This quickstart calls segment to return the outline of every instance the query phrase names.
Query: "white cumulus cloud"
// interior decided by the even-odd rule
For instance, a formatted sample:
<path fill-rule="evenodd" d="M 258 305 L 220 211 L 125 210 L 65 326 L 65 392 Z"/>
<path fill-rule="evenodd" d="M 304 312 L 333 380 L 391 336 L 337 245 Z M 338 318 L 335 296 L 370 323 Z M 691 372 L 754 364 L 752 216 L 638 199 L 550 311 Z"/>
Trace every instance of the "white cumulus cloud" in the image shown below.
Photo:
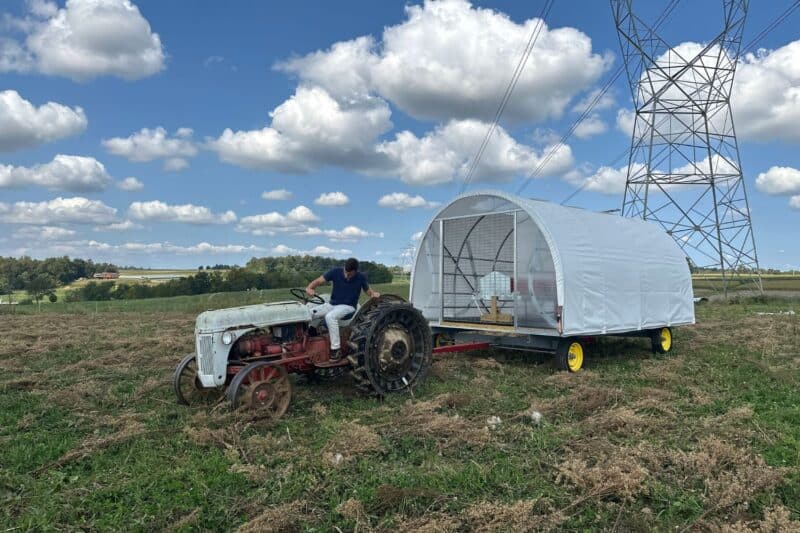
<path fill-rule="evenodd" d="M 489 124 L 474 120 L 449 122 L 420 138 L 410 131 L 404 131 L 397 134 L 394 140 L 381 143 L 376 149 L 389 159 L 385 169 L 372 171 L 379 175 L 399 175 L 402 181 L 415 185 L 432 185 L 451 182 L 466 176 L 476 152 L 489 128 Z M 498 127 L 493 134 L 473 175 L 473 182 L 506 182 L 537 167 L 552 147 L 547 147 L 539 154 L 532 148 L 515 141 L 502 127 Z M 541 176 L 559 175 L 567 171 L 574 164 L 570 146 L 558 145 L 553 156 L 542 169 Z"/>
<path fill-rule="evenodd" d="M 746 54 L 738 65 L 731 98 L 737 133 L 741 138 L 760 141 L 781 140 L 789 142 L 800 142 L 800 98 L 800 40 L 796 40 L 774 50 L 768 51 L 762 50 L 755 54 Z"/>
<path fill-rule="evenodd" d="M 275 68 L 296 75 L 300 82 L 293 96 L 273 109 L 268 126 L 254 130 L 227 129 L 206 144 L 224 161 L 244 167 L 306 174 L 327 166 L 336 166 L 371 176 L 398 178 L 407 183 L 425 185 L 446 183 L 463 177 L 496 111 L 498 95 L 502 94 L 532 29 L 540 23 L 535 18 L 519 24 L 496 10 L 475 7 L 463 0 L 444 2 L 429 1 L 406 8 L 406 21 L 384 29 L 380 40 L 367 36 L 332 44 L 330 48 L 278 63 Z M 503 117 L 510 121 L 541 121 L 562 116 L 576 97 L 584 93 L 584 101 L 595 93 L 586 91 L 610 65 L 612 57 L 593 52 L 590 38 L 574 28 L 549 28 L 545 26 Z M 477 170 L 476 181 L 504 182 L 534 167 L 541 156 L 530 147 L 516 142 L 501 126 Z M 444 121 L 426 133 L 396 131 L 392 140 L 384 137 L 392 128 L 391 105 L 414 117 Z M 544 173 L 561 174 L 572 164 L 570 149 L 565 146 Z M 579 132 L 583 136 L 595 135 L 607 127 L 596 117 Z M 607 107 L 613 99 L 603 98 L 601 107 Z"/>
<path fill-rule="evenodd" d="M 72 108 L 55 102 L 48 102 L 37 107 L 13 90 L 0 91 L 0 152 L 11 151 L 36 145 L 79 134 L 85 130 L 88 122 L 83 109 L 79 107 Z"/>
<path fill-rule="evenodd" d="M 800 121 L 800 71 L 797 67 L 800 62 L 800 40 L 795 40 L 779 48 L 744 54 L 738 63 L 731 93 L 731 102 L 737 135 L 740 139 L 765 142 L 776 140 L 795 143 L 800 142 L 800 129 L 796 126 Z M 709 58 L 699 64 L 704 65 L 686 73 L 683 77 L 687 80 L 697 77 L 701 79 L 709 75 L 719 49 L 711 48 Z M 617 117 L 617 127 L 625 133 L 632 134 L 635 116 L 631 110 L 619 109 Z M 703 44 L 684 42 L 673 48 L 687 59 L 702 51 Z M 668 56 L 664 54 L 659 60 L 666 65 Z M 717 119 L 719 123 L 725 120 L 722 113 Z M 711 125 L 721 129 L 723 124 Z"/>
<path fill-rule="evenodd" d="M 301 205 L 294 208 L 285 214 L 280 213 L 276 211 L 262 214 L 246 216 L 240 219 L 236 229 L 238 231 L 251 233 L 255 235 L 273 235 L 286 232 L 301 233 L 308 229 L 310 223 L 319 221 L 319 218 L 306 206 Z"/>
<path fill-rule="evenodd" d="M 277 190 L 266 191 L 262 192 L 261 198 L 268 201 L 273 200 L 288 200 L 292 198 L 293 194 L 289 191 L 285 189 L 275 189 Z"/>
<path fill-rule="evenodd" d="M 795 209 L 800 210 L 800 195 L 795 195 L 790 198 L 789 206 L 793 209 Z"/>
<path fill-rule="evenodd" d="M 328 237 L 332 241 L 356 242 L 367 237 L 374 237 L 383 238 L 385 234 L 369 232 L 353 225 L 349 225 L 341 230 L 336 230 L 330 229 L 326 230 L 315 227 L 309 227 L 297 232 L 293 233 L 294 235 L 307 237 L 322 236 Z"/>
<path fill-rule="evenodd" d="M 157 200 L 146 202 L 133 202 L 130 206 L 128 212 L 131 218 L 142 221 L 175 222 L 194 224 L 225 224 L 236 222 L 237 218 L 233 211 L 227 211 L 223 213 L 214 213 L 207 207 L 190 204 L 170 205 Z"/>
<path fill-rule="evenodd" d="M 125 221 L 99 226 L 94 228 L 94 231 L 99 232 L 105 232 L 109 231 L 116 232 L 127 231 L 137 229 L 141 229 L 143 226 L 139 224 L 135 223 L 130 220 L 123 220 Z"/>
<path fill-rule="evenodd" d="M 22 201 L 13 203 L 6 203 L 0 202 L 0 222 L 16 224 L 44 225 L 67 224 L 106 224 L 115 222 L 116 209 L 108 206 L 99 200 L 92 200 L 82 197 L 63 198 L 59 197 L 53 200 L 38 202 L 30 202 Z"/>
<path fill-rule="evenodd" d="M 102 143 L 108 152 L 123 157 L 134 162 L 146 162 L 163 158 L 165 171 L 179 171 L 188 167 L 188 163 L 185 158 L 195 156 L 198 150 L 191 138 L 193 131 L 189 128 L 180 128 L 172 138 L 165 129 L 159 126 L 154 129 L 145 128 L 127 137 L 117 137 L 103 140 Z"/>
<path fill-rule="evenodd" d="M 62 240 L 70 238 L 76 234 L 76 230 L 54 226 L 43 226 L 39 227 L 33 226 L 25 226 L 14 232 L 14 238 L 36 241 L 47 241 Z"/>
<path fill-rule="evenodd" d="M 91 157 L 57 154 L 51 162 L 30 167 L 13 166 L 0 164 L 0 188 L 14 188 L 30 186 L 41 186 L 53 190 L 77 192 L 94 192 L 104 190 L 112 180 L 102 163 Z"/>
<path fill-rule="evenodd" d="M 305 173 L 326 165 L 335 165 L 353 169 L 367 165 L 374 140 L 392 127 L 389 107 L 384 101 L 373 98 L 343 104 L 337 101 L 323 88 L 299 86 L 292 97 L 280 105 L 270 114 L 271 125 L 259 130 L 240 131 L 224 130 L 221 136 L 208 142 L 209 148 L 217 153 L 222 160 L 239 166 L 296 173 Z"/>
<path fill-rule="evenodd" d="M 154 32 L 135 4 L 129 0 L 67 0 L 64 8 L 59 9 L 51 2 L 31 2 L 31 17 L 17 21 L 16 27 L 25 33 L 24 42 L 8 38 L 0 42 L 0 71 L 33 71 L 51 75 L 65 76 L 80 81 L 107 75 L 133 80 L 153 75 L 164 68 L 166 58 L 159 35 Z"/>
<path fill-rule="evenodd" d="M 606 132 L 608 128 L 605 122 L 600 118 L 598 114 L 591 114 L 578 124 L 573 133 L 579 138 L 584 139 Z"/>
<path fill-rule="evenodd" d="M 411 208 L 415 208 L 419 207 L 426 208 L 432 208 L 437 207 L 441 203 L 433 201 L 428 201 L 420 195 L 411 196 L 407 193 L 396 192 L 382 196 L 378 201 L 379 206 L 393 209 L 401 211 Z"/>
<path fill-rule="evenodd" d="M 763 172 L 759 174 L 756 180 L 756 186 L 758 190 L 767 194 L 774 195 L 788 195 L 800 193 L 800 170 L 789 167 L 772 166 L 767 172 Z"/>
<path fill-rule="evenodd" d="M 504 14 L 491 9 L 475 7 L 463 0 L 445 2 L 426 1 L 423 5 L 405 7 L 407 18 L 403 23 L 385 28 L 380 43 L 367 36 L 336 44 L 332 48 L 280 63 L 277 68 L 297 74 L 302 81 L 324 87 L 338 98 L 345 99 L 375 93 L 392 102 L 414 117 L 435 119 L 468 118 L 491 119 L 496 109 L 498 96 L 505 92 L 509 75 L 516 67 L 521 49 L 539 20 L 532 18 L 519 25 Z M 595 81 L 609 66 L 611 59 L 593 52 L 590 38 L 575 28 L 548 28 L 545 24 L 504 115 L 509 119 L 537 121 L 560 116 L 572 98 Z"/>
<path fill-rule="evenodd" d="M 341 192 L 330 192 L 328 193 L 323 193 L 317 198 L 314 201 L 315 204 L 323 206 L 343 206 L 349 204 L 350 201 L 347 195 Z"/>
<path fill-rule="evenodd" d="M 142 190 L 144 187 L 143 183 L 135 177 L 127 177 L 118 183 L 117 186 L 121 189 L 129 192 Z"/>
<path fill-rule="evenodd" d="M 346 249 L 333 249 L 323 245 L 317 246 L 309 250 L 300 250 L 280 243 L 271 249 L 271 253 L 279 255 L 308 255 L 331 256 L 343 256 L 352 254 L 352 250 Z"/>

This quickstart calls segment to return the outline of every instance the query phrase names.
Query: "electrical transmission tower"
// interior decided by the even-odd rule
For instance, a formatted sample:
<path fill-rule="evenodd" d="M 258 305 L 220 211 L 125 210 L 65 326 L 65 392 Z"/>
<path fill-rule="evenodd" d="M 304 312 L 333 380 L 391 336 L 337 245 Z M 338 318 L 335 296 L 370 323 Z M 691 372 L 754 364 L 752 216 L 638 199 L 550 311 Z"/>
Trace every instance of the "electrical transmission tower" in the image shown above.
<path fill-rule="evenodd" d="M 754 283 L 756 289 L 762 290 L 755 244 L 730 104 L 730 97 L 748 5 L 748 0 L 723 0 L 724 26 L 721 32 L 705 45 L 685 44 L 674 49 L 632 11 L 632 0 L 610 0 L 635 107 L 635 115 L 622 216 L 641 218 L 659 223 L 675 240 L 697 267 L 716 268 L 721 271 L 723 288 L 726 292 L 735 277 L 739 283 Z"/>

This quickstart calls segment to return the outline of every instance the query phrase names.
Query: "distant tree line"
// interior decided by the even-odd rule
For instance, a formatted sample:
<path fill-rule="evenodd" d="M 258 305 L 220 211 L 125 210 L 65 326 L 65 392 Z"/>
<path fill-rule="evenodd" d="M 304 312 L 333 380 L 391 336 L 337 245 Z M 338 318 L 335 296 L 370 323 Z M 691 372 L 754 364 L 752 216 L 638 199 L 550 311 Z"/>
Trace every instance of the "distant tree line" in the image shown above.
<path fill-rule="evenodd" d="M 202 270 L 193 275 L 156 284 L 151 284 L 116 282 L 91 282 L 66 294 L 66 301 L 98 301 L 116 299 L 136 299 L 192 295 L 209 293 L 296 287 L 304 287 L 312 280 L 331 268 L 341 266 L 341 261 L 328 258 L 312 256 L 289 256 L 276 258 L 253 258 L 243 267 L 230 267 L 224 274 L 218 270 Z M 387 283 L 392 281 L 392 273 L 386 266 L 368 261 L 362 261 L 360 270 L 366 274 L 371 283 Z"/>
<path fill-rule="evenodd" d="M 104 263 L 95 263 L 91 260 L 77 259 L 71 259 L 66 256 L 39 260 L 24 256 L 19 258 L 7 257 L 0 257 L 0 297 L 10 294 L 15 291 L 22 290 L 26 291 L 32 300 L 38 301 L 47 296 L 51 301 L 55 301 L 56 297 L 54 291 L 56 287 L 68 284 L 82 278 L 88 278 L 99 272 L 117 272 L 118 268 L 114 264 Z"/>

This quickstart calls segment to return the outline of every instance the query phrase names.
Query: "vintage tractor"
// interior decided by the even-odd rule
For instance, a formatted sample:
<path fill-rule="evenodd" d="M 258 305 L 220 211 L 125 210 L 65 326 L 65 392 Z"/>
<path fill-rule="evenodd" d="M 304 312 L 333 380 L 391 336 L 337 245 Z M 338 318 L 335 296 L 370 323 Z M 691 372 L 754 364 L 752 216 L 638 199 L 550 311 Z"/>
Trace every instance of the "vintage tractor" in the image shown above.
<path fill-rule="evenodd" d="M 270 303 L 203 312 L 196 320 L 195 339 L 196 352 L 188 355 L 177 366 L 174 377 L 174 389 L 180 404 L 214 403 L 225 394 L 234 409 L 242 407 L 256 408 L 273 418 L 281 417 L 289 406 L 292 390 L 289 373 L 305 374 L 310 377 L 324 379 L 336 377 L 350 370 L 356 387 L 368 394 L 380 396 L 412 387 L 424 378 L 431 364 L 432 337 L 428 322 L 416 308 L 399 296 L 383 295 L 360 306 L 352 316 L 340 321 L 343 358 L 331 361 L 329 339 L 323 317 L 315 316 L 315 307 L 325 302 L 326 296 L 308 296 L 303 289 L 290 289 L 297 301 Z"/>

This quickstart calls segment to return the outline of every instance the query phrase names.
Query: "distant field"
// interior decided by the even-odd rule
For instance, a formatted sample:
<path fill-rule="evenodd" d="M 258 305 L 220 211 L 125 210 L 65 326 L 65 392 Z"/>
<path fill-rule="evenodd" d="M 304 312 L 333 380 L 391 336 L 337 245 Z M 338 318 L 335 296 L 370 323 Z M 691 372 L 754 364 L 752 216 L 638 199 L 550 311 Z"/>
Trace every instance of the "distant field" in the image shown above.
<path fill-rule="evenodd" d="M 143 312 L 178 312 L 197 313 L 207 310 L 268 302 L 294 299 L 289 293 L 288 289 L 269 289 L 242 292 L 220 293 L 147 299 L 102 301 L 96 302 L 73 302 L 67 303 L 60 300 L 56 304 L 41 305 L 41 313 L 48 313 Z M 396 294 L 407 298 L 409 285 L 406 281 L 401 283 L 377 284 L 372 287 L 379 292 Z M 0 313 L 17 313 L 26 314 L 38 312 L 37 305 L 0 306 Z M 329 293 L 330 287 L 321 287 L 319 293 Z"/>
<path fill-rule="evenodd" d="M 166 274 L 175 275 L 193 275 L 197 273 L 199 269 L 123 269 L 118 272 L 122 275 L 162 275 Z M 210 270 L 207 272 L 226 272 L 226 270 Z"/>
<path fill-rule="evenodd" d="M 57 289 L 58 302 L 52 305 L 45 298 L 42 303 L 42 311 L 65 313 L 79 312 L 124 311 L 194 311 L 286 299 L 290 298 L 287 289 L 273 289 L 235 293 L 223 293 L 138 300 L 125 300 L 117 301 L 64 303 L 64 295 L 68 290 L 85 285 L 89 280 L 82 280 Z M 800 291 L 800 275 L 781 274 L 779 275 L 763 275 L 762 282 L 765 291 Z M 714 274 L 698 274 L 693 276 L 693 284 L 696 296 L 707 296 L 722 292 L 722 277 Z M 407 298 L 409 285 L 406 279 L 389 284 L 376 285 L 376 289 L 382 292 L 391 292 Z M 129 275 L 156 274 L 173 274 L 177 273 L 189 275 L 197 272 L 193 270 L 128 270 L 123 273 Z M 729 282 L 729 292 L 754 291 L 754 286 L 750 281 L 746 280 Z M 16 305 L 16 312 L 37 312 L 36 305 L 24 306 Z M 122 283 L 160 283 L 155 281 L 121 280 Z M 22 291 L 16 291 L 15 296 L 16 301 L 29 297 Z M 7 306 L 0 306 L 0 313 L 9 311 Z M 323 287 L 322 292 L 330 289 Z"/>
<path fill-rule="evenodd" d="M 790 274 L 780 274 L 776 275 L 764 275 L 761 277 L 763 289 L 767 291 L 800 291 L 800 275 Z M 722 291 L 722 279 L 720 275 L 704 274 L 693 275 L 693 286 L 698 296 L 711 294 Z M 735 291 L 739 290 L 750 291 L 754 290 L 754 284 L 748 279 L 744 278 L 740 280 L 736 279 L 729 281 L 729 291 Z"/>

